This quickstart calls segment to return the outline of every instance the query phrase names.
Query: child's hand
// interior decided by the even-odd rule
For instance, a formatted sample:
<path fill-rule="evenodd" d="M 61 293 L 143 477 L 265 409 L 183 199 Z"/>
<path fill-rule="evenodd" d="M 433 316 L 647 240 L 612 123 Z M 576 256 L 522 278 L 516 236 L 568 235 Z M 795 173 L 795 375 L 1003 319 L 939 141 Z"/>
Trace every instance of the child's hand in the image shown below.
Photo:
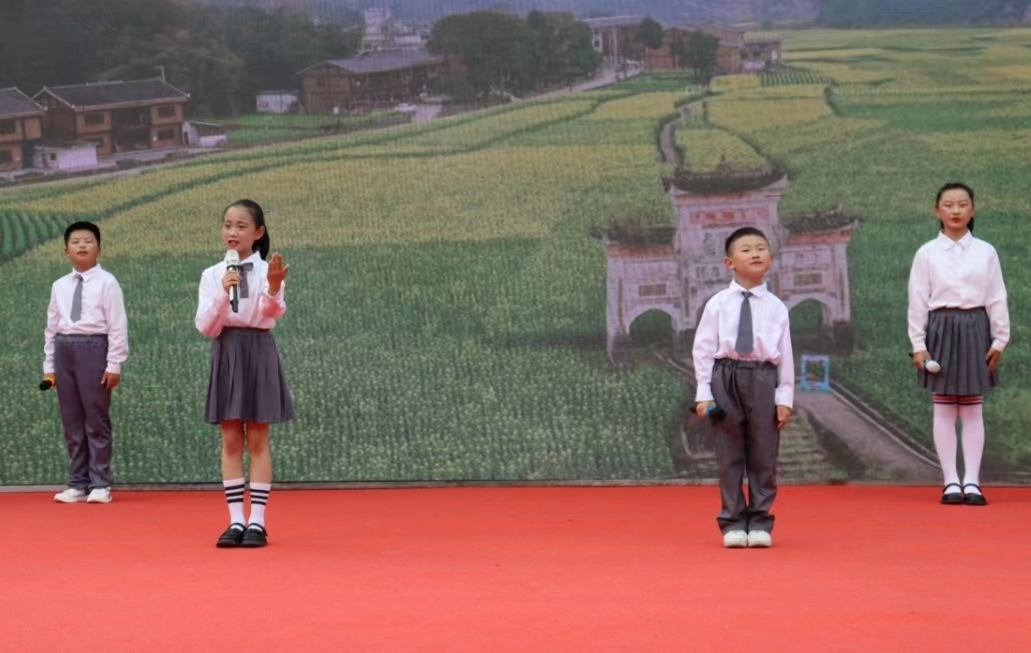
<path fill-rule="evenodd" d="M 930 356 L 929 351 L 923 351 L 917 352 L 912 355 L 912 361 L 917 370 L 922 371 L 924 370 L 924 365 L 925 361 L 929 360 Z"/>
<path fill-rule="evenodd" d="M 120 382 L 120 374 L 105 371 L 100 384 L 105 387 L 110 391 L 114 389 Z"/>
<path fill-rule="evenodd" d="M 988 370 L 990 374 L 995 374 L 998 370 L 1002 355 L 1001 351 L 991 348 L 985 357 L 988 365 Z"/>
<path fill-rule="evenodd" d="M 227 294 L 230 292 L 231 287 L 240 285 L 240 275 L 238 271 L 230 270 L 224 276 L 222 282 L 223 287 Z"/>
<path fill-rule="evenodd" d="M 788 407 L 780 405 L 776 405 L 777 421 L 777 428 L 780 430 L 785 428 L 790 422 L 792 415 L 792 409 Z"/>
<path fill-rule="evenodd" d="M 704 401 L 702 402 L 698 402 L 696 406 L 696 413 L 699 417 L 703 418 L 707 416 L 707 412 L 709 408 L 716 404 L 712 401 Z"/>
<path fill-rule="evenodd" d="M 274 295 L 278 293 L 281 287 L 282 282 L 288 273 L 289 266 L 285 265 L 282 257 L 278 252 L 272 254 L 269 262 L 267 274 L 268 289 L 269 295 Z"/>

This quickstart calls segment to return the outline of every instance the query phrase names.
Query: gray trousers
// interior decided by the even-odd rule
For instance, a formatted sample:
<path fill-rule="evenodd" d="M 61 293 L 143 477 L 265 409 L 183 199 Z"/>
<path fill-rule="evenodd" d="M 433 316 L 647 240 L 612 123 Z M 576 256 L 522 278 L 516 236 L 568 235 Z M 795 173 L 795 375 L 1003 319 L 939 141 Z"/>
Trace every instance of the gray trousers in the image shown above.
<path fill-rule="evenodd" d="M 722 533 L 736 530 L 772 532 L 775 517 L 769 513 L 777 493 L 776 474 L 780 435 L 776 422 L 775 393 L 779 378 L 777 368 L 769 363 L 720 359 L 715 363 L 711 387 L 716 404 L 726 413 L 725 417 L 714 419 L 715 449 L 718 463 L 722 505 L 717 521 Z M 745 474 L 748 480 L 749 494 L 747 503 L 741 486 Z"/>
<path fill-rule="evenodd" d="M 109 415 L 111 392 L 100 384 L 107 366 L 107 337 L 103 335 L 89 336 L 57 335 L 55 339 L 55 373 L 59 405 L 69 460 L 68 486 L 80 489 L 110 487 L 112 480 L 111 464 L 112 454 L 111 424 Z"/>

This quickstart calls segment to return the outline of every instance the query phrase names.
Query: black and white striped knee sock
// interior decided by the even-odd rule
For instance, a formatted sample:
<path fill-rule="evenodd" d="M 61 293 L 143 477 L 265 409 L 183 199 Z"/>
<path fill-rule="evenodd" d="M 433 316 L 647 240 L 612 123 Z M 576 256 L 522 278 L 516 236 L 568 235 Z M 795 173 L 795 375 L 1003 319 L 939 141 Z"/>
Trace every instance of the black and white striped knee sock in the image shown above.
<path fill-rule="evenodd" d="M 248 526 L 253 525 L 265 526 L 265 512 L 268 499 L 271 488 L 271 484 L 265 483 L 257 483 L 252 481 L 250 484 L 251 504 L 250 516 L 248 522 Z"/>
<path fill-rule="evenodd" d="M 226 498 L 228 506 L 231 524 L 245 524 L 244 503 L 245 478 L 239 478 L 237 479 L 229 479 L 223 480 Z"/>

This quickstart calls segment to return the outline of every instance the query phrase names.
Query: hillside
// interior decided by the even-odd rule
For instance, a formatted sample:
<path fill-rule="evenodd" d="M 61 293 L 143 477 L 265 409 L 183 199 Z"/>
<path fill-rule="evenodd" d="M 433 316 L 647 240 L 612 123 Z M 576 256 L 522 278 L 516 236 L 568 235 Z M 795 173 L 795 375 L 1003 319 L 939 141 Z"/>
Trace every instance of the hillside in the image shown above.
<path fill-rule="evenodd" d="M 433 20 L 445 15 L 481 10 L 495 9 L 523 14 L 533 9 L 573 12 L 582 16 L 635 14 L 650 15 L 668 24 L 688 22 L 695 23 L 717 23 L 775 21 L 813 21 L 819 16 L 821 0 L 645 0 L 629 3 L 618 0 L 441 0 L 430 2 L 423 0 L 200 0 L 208 4 L 231 6 L 252 6 L 265 8 L 288 7 L 306 11 L 315 15 L 341 15 L 373 6 L 385 6 L 391 8 L 397 18 L 404 20 Z"/>

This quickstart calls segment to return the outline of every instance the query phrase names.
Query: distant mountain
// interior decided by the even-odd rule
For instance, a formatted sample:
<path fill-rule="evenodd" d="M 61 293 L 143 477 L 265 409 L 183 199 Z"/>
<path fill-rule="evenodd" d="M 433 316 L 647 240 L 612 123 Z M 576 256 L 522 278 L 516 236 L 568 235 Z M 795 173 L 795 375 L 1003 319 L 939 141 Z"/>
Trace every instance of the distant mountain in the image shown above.
<path fill-rule="evenodd" d="M 308 12 L 315 16 L 342 15 L 372 7 L 390 8 L 395 18 L 402 21 L 420 21 L 435 20 L 446 15 L 482 10 L 495 10 L 524 14 L 532 10 L 572 12 L 579 16 L 628 15 L 651 16 L 668 25 L 684 23 L 701 23 L 724 24 L 746 22 L 815 21 L 820 13 L 821 0 L 516 0 L 199 0 L 207 4 L 218 6 L 251 6 L 265 8 L 287 7 Z"/>

